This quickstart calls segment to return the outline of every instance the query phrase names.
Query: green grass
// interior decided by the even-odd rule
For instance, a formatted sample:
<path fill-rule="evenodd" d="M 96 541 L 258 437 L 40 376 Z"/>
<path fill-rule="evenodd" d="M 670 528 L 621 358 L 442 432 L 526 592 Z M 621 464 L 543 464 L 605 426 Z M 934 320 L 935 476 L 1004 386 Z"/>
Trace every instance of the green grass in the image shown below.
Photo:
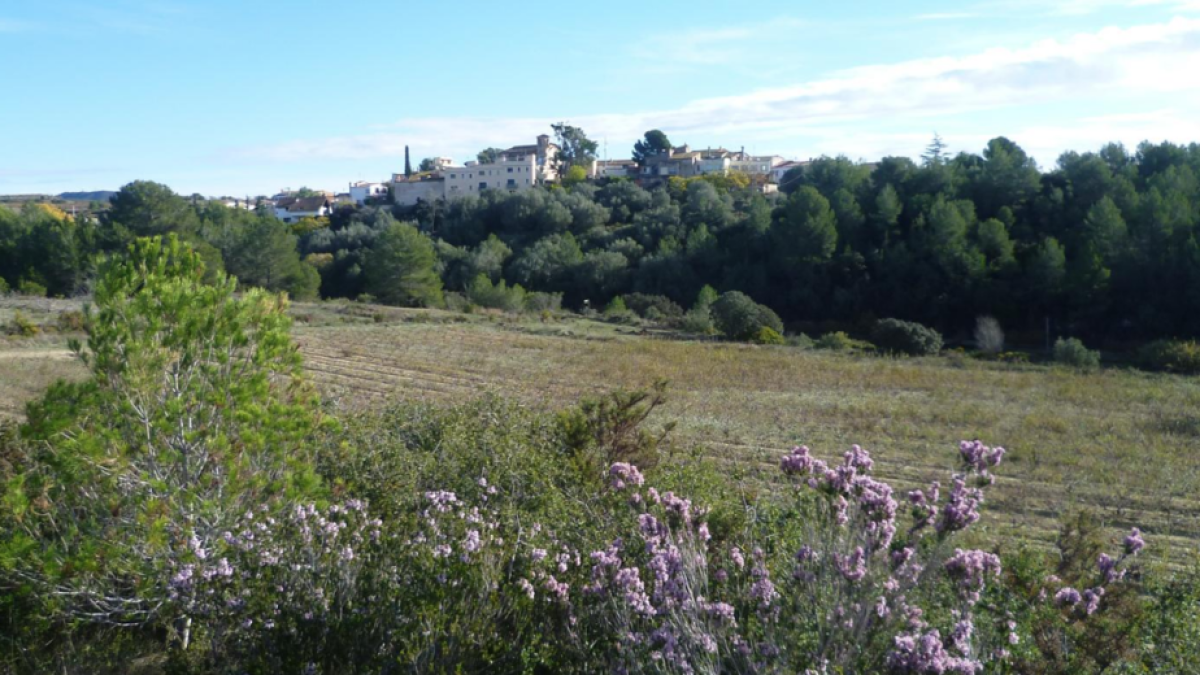
<path fill-rule="evenodd" d="M 1116 533 L 1135 524 L 1148 531 L 1156 554 L 1179 560 L 1200 541 L 1200 380 L 1121 369 L 1084 373 L 1060 368 L 983 362 L 959 356 L 905 359 L 675 339 L 671 334 L 575 318 L 559 321 L 386 308 L 344 302 L 297 305 L 295 334 L 313 379 L 336 405 L 349 408 L 371 406 L 393 396 L 459 401 L 493 391 L 536 406 L 560 407 L 588 394 L 647 386 L 660 377 L 671 381 L 671 397 L 658 419 L 678 421 L 677 440 L 703 445 L 716 458 L 770 479 L 779 456 L 794 444 L 807 444 L 822 458 L 835 459 L 853 442 L 871 449 L 880 475 L 907 488 L 948 477 L 960 439 L 978 439 L 1010 449 L 985 509 L 985 535 L 1042 546 L 1052 545 L 1060 515 L 1085 507 L 1095 510 Z M 4 351 L 62 348 L 43 336 L 30 345 L 9 338 L 0 347 L 0 415 L 11 414 L 55 377 L 79 375 L 79 366 L 69 361 L 5 358 Z"/>

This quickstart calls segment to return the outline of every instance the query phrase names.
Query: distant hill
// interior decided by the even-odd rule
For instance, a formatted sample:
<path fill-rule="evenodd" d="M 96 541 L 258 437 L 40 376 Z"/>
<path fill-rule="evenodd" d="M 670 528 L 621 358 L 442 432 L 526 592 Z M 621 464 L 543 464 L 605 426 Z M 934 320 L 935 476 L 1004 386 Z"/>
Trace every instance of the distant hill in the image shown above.
<path fill-rule="evenodd" d="M 110 197 L 117 193 L 114 191 L 92 191 L 90 192 L 67 192 L 59 194 L 58 198 L 69 201 L 108 201 Z"/>

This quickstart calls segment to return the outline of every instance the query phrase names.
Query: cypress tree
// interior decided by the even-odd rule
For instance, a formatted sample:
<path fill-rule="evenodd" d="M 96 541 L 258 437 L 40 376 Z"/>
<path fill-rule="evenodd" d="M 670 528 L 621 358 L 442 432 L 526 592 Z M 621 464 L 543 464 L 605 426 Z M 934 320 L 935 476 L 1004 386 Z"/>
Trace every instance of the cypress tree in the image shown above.
<path fill-rule="evenodd" d="M 411 161 L 410 158 L 409 148 L 406 144 L 405 151 L 405 177 L 411 177 L 412 173 Z"/>

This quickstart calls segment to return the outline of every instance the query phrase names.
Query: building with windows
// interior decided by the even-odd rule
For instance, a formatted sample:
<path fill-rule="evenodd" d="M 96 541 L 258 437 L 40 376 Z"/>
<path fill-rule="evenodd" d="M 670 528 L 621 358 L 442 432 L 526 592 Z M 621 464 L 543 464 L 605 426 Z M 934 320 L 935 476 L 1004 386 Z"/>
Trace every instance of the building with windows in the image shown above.
<path fill-rule="evenodd" d="M 491 189 L 515 192 L 526 190 L 541 183 L 544 173 L 536 154 L 520 155 L 506 151 L 493 163 L 468 162 L 462 167 L 451 166 L 443 168 L 440 173 L 444 181 L 446 199 L 453 199 L 469 195 L 477 195 L 483 191 Z"/>
<path fill-rule="evenodd" d="M 388 189 L 387 183 L 377 183 L 365 181 L 360 181 L 349 184 L 349 198 L 359 205 L 363 204 L 370 199 L 386 198 Z"/>
<path fill-rule="evenodd" d="M 554 182 L 558 180 L 557 160 L 560 149 L 557 145 L 550 142 L 550 136 L 542 134 L 538 136 L 534 145 L 526 145 L 514 146 L 500 152 L 498 158 L 498 162 L 512 161 L 522 162 L 530 155 L 534 156 L 536 169 L 536 179 L 538 183 Z"/>
<path fill-rule="evenodd" d="M 589 177 L 594 179 L 607 178 L 623 178 L 636 176 L 638 172 L 638 165 L 636 161 L 630 159 L 628 160 L 595 160 L 592 165 Z"/>
<path fill-rule="evenodd" d="M 285 197 L 274 201 L 274 209 L 276 217 L 287 223 L 294 223 L 305 217 L 318 218 L 328 216 L 332 211 L 332 205 L 328 197 L 320 196 L 302 198 L 294 197 Z"/>

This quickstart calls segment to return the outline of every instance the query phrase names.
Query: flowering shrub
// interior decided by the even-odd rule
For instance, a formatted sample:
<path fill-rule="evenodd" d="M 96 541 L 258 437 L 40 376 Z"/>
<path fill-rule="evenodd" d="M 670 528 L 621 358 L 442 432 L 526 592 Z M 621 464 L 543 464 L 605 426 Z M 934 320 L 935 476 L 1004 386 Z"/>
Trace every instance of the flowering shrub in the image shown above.
<path fill-rule="evenodd" d="M 168 584 L 170 599 L 182 617 L 181 649 L 188 650 L 193 626 L 215 660 L 227 662 L 254 662 L 291 672 L 314 667 L 317 660 L 331 661 L 330 644 L 352 644 L 343 633 L 371 610 L 360 596 L 360 577 L 366 565 L 379 554 L 383 522 L 368 516 L 366 504 L 354 499 L 322 509 L 313 504 L 297 505 L 283 513 L 272 513 L 266 506 L 243 513 L 233 528 L 206 542 L 193 533 L 181 551 Z"/>

